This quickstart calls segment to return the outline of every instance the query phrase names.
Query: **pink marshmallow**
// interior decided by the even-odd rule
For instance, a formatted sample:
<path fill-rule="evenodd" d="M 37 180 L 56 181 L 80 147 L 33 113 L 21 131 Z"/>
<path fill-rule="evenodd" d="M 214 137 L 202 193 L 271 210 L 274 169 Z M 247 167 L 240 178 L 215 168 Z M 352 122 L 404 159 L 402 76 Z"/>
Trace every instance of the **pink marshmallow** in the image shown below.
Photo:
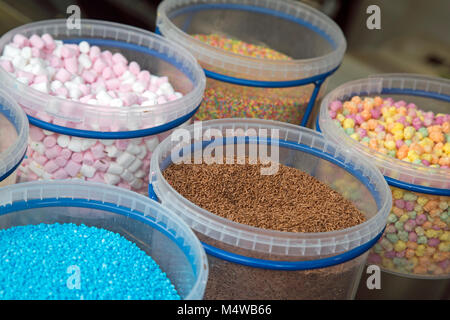
<path fill-rule="evenodd" d="M 115 144 L 116 148 L 122 151 L 126 150 L 129 144 L 129 140 L 119 139 L 115 141 Z"/>
<path fill-rule="evenodd" d="M 51 67 L 56 68 L 60 68 L 64 65 L 63 64 L 62 60 L 58 57 L 54 55 L 51 55 L 49 58 L 49 62 Z"/>
<path fill-rule="evenodd" d="M 20 48 L 22 48 L 29 45 L 29 41 L 28 38 L 21 34 L 16 34 L 13 38 L 13 43 L 17 45 Z"/>
<path fill-rule="evenodd" d="M 89 166 L 93 166 L 94 162 L 95 162 L 93 154 L 89 151 L 88 151 L 83 154 L 83 159 L 82 163 Z"/>
<path fill-rule="evenodd" d="M 150 76 L 151 78 L 150 72 L 146 70 L 142 71 L 141 70 L 137 76 L 137 79 L 142 82 L 146 84 L 150 81 Z"/>
<path fill-rule="evenodd" d="M 95 82 L 96 78 L 96 77 L 95 73 L 89 70 L 84 70 L 81 76 L 87 83 L 91 83 Z"/>
<path fill-rule="evenodd" d="M 81 163 L 83 159 L 83 155 L 82 153 L 74 152 L 71 157 L 71 159 L 72 161 L 77 163 Z"/>
<path fill-rule="evenodd" d="M 62 168 L 59 169 L 55 172 L 54 172 L 53 176 L 54 178 L 59 180 L 60 179 L 67 179 L 68 177 L 68 173 Z"/>
<path fill-rule="evenodd" d="M 53 160 L 55 163 L 56 164 L 61 168 L 65 166 L 66 165 L 68 160 L 66 159 L 62 156 L 59 156 L 57 157 Z"/>
<path fill-rule="evenodd" d="M 127 60 L 122 54 L 117 52 L 112 55 L 112 61 L 116 64 L 122 64 L 126 65 L 127 64 Z"/>
<path fill-rule="evenodd" d="M 109 165 L 106 161 L 102 160 L 96 160 L 94 163 L 93 167 L 97 170 L 102 172 L 106 172 L 109 167 Z"/>
<path fill-rule="evenodd" d="M 65 44 L 65 46 L 73 50 L 76 56 L 77 55 L 80 53 L 79 48 L 80 47 L 76 44 Z"/>
<path fill-rule="evenodd" d="M 40 128 L 34 126 L 30 126 L 29 131 L 29 135 L 31 139 L 32 140 L 36 142 L 42 141 L 44 139 L 45 135 Z"/>
<path fill-rule="evenodd" d="M 35 34 L 30 37 L 29 41 L 32 47 L 36 47 L 34 48 L 40 49 L 44 48 L 45 43 L 44 42 L 40 36 L 39 38 L 39 36 Z"/>
<path fill-rule="evenodd" d="M 89 87 L 85 84 L 80 84 L 79 87 L 80 91 L 81 91 L 83 96 L 84 96 L 90 93 L 90 91 Z"/>
<path fill-rule="evenodd" d="M 119 88 L 119 92 L 128 92 L 132 91 L 132 85 L 128 83 L 121 83 Z"/>
<path fill-rule="evenodd" d="M 64 149 L 61 151 L 61 155 L 64 159 L 69 160 L 71 158 L 72 152 L 72 151 L 68 149 Z"/>
<path fill-rule="evenodd" d="M 126 65 L 122 63 L 117 63 L 113 65 L 113 70 L 116 76 L 121 76 L 127 69 Z"/>
<path fill-rule="evenodd" d="M 92 67 L 94 71 L 100 74 L 104 71 L 103 70 L 107 67 L 107 65 L 101 58 L 99 59 L 98 59 L 94 62 L 93 67 Z"/>
<path fill-rule="evenodd" d="M 54 159 L 60 156 L 61 150 L 62 150 L 60 146 L 58 145 L 54 145 L 53 147 L 49 148 L 45 151 L 45 155 L 50 159 Z"/>
<path fill-rule="evenodd" d="M 76 161 L 69 160 L 64 168 L 64 169 L 67 173 L 69 176 L 74 177 L 78 174 L 81 168 L 81 164 L 74 162 Z"/>
<path fill-rule="evenodd" d="M 40 154 L 36 153 L 35 154 L 34 160 L 38 163 L 43 166 L 48 161 L 47 157 L 43 155 L 38 155 Z"/>
<path fill-rule="evenodd" d="M 27 181 L 39 180 L 39 177 L 33 172 L 28 172 L 27 175 Z"/>
<path fill-rule="evenodd" d="M 109 90 L 115 90 L 119 88 L 120 84 L 120 80 L 116 78 L 113 78 L 106 81 L 106 88 Z"/>
<path fill-rule="evenodd" d="M 140 72 L 140 67 L 138 63 L 134 61 L 133 61 L 129 63 L 128 68 L 130 72 L 137 76 Z"/>
<path fill-rule="evenodd" d="M 34 82 L 32 83 L 36 84 L 40 83 L 44 83 L 48 82 L 48 79 L 46 75 L 38 75 L 34 78 Z"/>
<path fill-rule="evenodd" d="M 14 67 L 11 61 L 9 60 L 0 60 L 0 66 L 8 72 L 14 72 Z"/>
<path fill-rule="evenodd" d="M 99 47 L 97 46 L 91 46 L 90 49 L 89 56 L 91 60 L 95 60 L 99 58 L 100 56 L 101 51 Z"/>
<path fill-rule="evenodd" d="M 70 57 L 72 58 L 68 58 L 64 59 L 64 66 L 67 71 L 73 74 L 76 74 L 78 71 L 78 62 L 76 57 Z"/>
<path fill-rule="evenodd" d="M 56 46 L 55 42 L 53 38 L 50 34 L 46 33 L 47 34 L 43 34 L 42 37 L 41 37 L 45 45 L 45 48 L 49 50 L 53 50 L 57 47 Z"/>
<path fill-rule="evenodd" d="M 95 159 L 101 159 L 105 157 L 104 148 L 103 144 L 99 143 L 98 143 L 90 149 Z"/>
<path fill-rule="evenodd" d="M 102 77 L 106 80 L 111 79 L 114 75 L 114 73 L 112 69 L 108 66 L 109 67 L 104 68 L 102 72 Z"/>
<path fill-rule="evenodd" d="M 20 77 L 27 78 L 30 84 L 31 83 L 35 80 L 34 79 L 35 75 L 29 72 L 24 71 L 22 70 L 18 70 L 17 72 L 17 76 Z"/>
<path fill-rule="evenodd" d="M 53 136 L 48 136 L 43 140 L 43 144 L 44 144 L 46 148 L 50 148 L 56 145 L 56 138 L 52 135 Z"/>
<path fill-rule="evenodd" d="M 61 82 L 65 82 L 71 79 L 71 74 L 66 69 L 62 68 L 58 70 L 55 75 L 55 79 L 61 81 Z"/>
<path fill-rule="evenodd" d="M 53 173 L 60 168 L 56 162 L 52 160 L 50 160 L 45 164 L 44 169 L 45 171 L 52 174 Z"/>
<path fill-rule="evenodd" d="M 39 48 L 35 47 L 31 47 L 32 57 L 37 58 L 42 58 L 43 56 L 42 57 L 42 52 Z"/>

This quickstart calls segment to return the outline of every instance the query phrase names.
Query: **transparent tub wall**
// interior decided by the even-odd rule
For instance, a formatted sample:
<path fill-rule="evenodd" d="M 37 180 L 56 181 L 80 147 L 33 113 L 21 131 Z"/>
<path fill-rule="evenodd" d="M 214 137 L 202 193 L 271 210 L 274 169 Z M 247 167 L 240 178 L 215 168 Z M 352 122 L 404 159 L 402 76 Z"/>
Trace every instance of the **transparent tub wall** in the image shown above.
<path fill-rule="evenodd" d="M 348 299 L 353 299 L 367 258 L 367 251 L 365 253 L 347 262 L 334 266 L 312 270 L 288 271 L 270 270 L 244 266 L 230 262 L 208 255 L 210 270 L 210 275 L 205 293 L 205 299 Z M 337 165 L 308 153 L 279 146 L 279 162 L 306 172 L 332 188 L 354 203 L 365 215 L 368 220 L 375 215 L 378 209 L 377 204 L 370 190 L 357 178 Z M 335 254 L 317 255 L 314 248 L 308 249 L 310 254 L 296 254 L 284 255 L 285 248 L 278 248 L 274 245 L 271 255 L 259 252 L 257 248 L 250 249 L 251 245 L 242 240 L 235 246 L 213 239 L 202 233 L 195 232 L 200 241 L 217 248 L 233 253 L 253 258 L 278 261 L 294 261 L 315 260 L 331 256 Z M 169 164 L 163 161 L 164 165 L 160 164 L 163 171 Z M 249 145 L 247 144 L 245 154 L 249 155 Z M 274 185 L 274 193 L 278 187 Z"/>
<path fill-rule="evenodd" d="M 182 298 L 190 292 L 196 280 L 195 269 L 191 261 L 189 261 L 185 254 L 175 242 L 161 232 L 146 224 L 120 214 L 117 214 L 102 210 L 73 207 L 46 207 L 26 210 L 0 215 L 0 229 L 6 229 L 14 226 L 35 225 L 42 223 L 48 224 L 59 223 L 73 223 L 77 225 L 83 224 L 87 226 L 93 226 L 121 234 L 127 239 L 133 242 L 141 249 L 151 256 L 155 261 L 167 275 L 176 288 Z M 65 279 L 68 277 L 65 273 Z"/>
<path fill-rule="evenodd" d="M 0 112 L 0 154 L 12 146 L 16 142 L 18 138 L 18 134 L 16 129 L 14 125 Z M 17 174 L 16 176 L 17 169 L 11 175 L 0 182 L 0 187 L 16 183 Z"/>
<path fill-rule="evenodd" d="M 393 206 L 389 216 L 387 226 L 383 236 L 370 252 L 368 263 L 378 264 L 386 271 L 406 276 L 441 278 L 449 278 L 450 271 L 450 197 L 426 194 L 409 191 L 391 186 L 393 201 Z"/>

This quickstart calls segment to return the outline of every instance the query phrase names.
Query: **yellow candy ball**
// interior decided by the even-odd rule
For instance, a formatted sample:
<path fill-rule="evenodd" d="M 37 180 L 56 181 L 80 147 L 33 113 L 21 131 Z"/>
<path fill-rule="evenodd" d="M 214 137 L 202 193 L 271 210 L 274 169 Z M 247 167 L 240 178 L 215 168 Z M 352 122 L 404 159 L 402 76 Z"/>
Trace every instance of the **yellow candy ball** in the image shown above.
<path fill-rule="evenodd" d="M 354 128 L 355 123 L 353 119 L 349 118 L 348 118 L 343 121 L 343 128 L 346 129 L 350 128 Z"/>

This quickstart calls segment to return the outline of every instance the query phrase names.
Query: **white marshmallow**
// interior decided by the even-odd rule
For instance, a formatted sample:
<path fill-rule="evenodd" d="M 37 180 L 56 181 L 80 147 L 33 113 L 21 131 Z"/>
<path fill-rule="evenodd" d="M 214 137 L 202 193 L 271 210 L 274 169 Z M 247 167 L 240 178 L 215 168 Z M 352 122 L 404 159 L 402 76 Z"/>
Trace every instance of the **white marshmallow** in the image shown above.
<path fill-rule="evenodd" d="M 65 135 L 59 135 L 57 139 L 57 144 L 62 148 L 66 148 L 69 144 L 71 140 L 71 138 L 69 136 Z"/>
<path fill-rule="evenodd" d="M 162 90 L 165 95 L 169 95 L 174 93 L 175 92 L 172 86 L 169 82 L 165 82 L 160 85 L 159 89 Z"/>
<path fill-rule="evenodd" d="M 82 139 L 75 137 L 73 137 L 69 143 L 67 147 L 67 148 L 73 152 L 81 152 L 82 148 Z"/>
<path fill-rule="evenodd" d="M 101 141 L 99 142 L 106 146 L 110 146 L 115 143 L 115 141 L 111 139 L 102 139 L 98 140 Z"/>
<path fill-rule="evenodd" d="M 151 85 L 155 85 L 159 78 L 158 76 L 152 75 L 151 75 L 150 79 L 150 83 Z"/>
<path fill-rule="evenodd" d="M 127 152 L 132 154 L 135 155 L 139 154 L 141 151 L 140 147 L 138 145 L 130 144 L 132 143 L 128 144 L 126 151 Z"/>
<path fill-rule="evenodd" d="M 132 164 L 136 158 L 135 156 L 127 152 L 123 152 L 120 156 L 117 157 L 117 163 L 123 167 L 126 168 Z"/>
<path fill-rule="evenodd" d="M 143 184 L 143 180 L 138 178 L 134 180 L 130 183 L 130 186 L 135 189 L 139 189 L 142 188 Z"/>
<path fill-rule="evenodd" d="M 144 92 L 145 88 L 145 84 L 139 81 L 135 82 L 132 86 L 132 90 L 135 92 L 141 93 Z"/>
<path fill-rule="evenodd" d="M 144 159 L 147 154 L 147 148 L 144 146 L 140 146 L 141 151 L 139 152 L 141 153 L 137 154 L 137 158 L 142 160 L 143 159 Z"/>
<path fill-rule="evenodd" d="M 49 93 L 49 89 L 48 82 L 42 82 L 40 83 L 32 84 L 31 87 L 37 90 L 45 93 Z"/>
<path fill-rule="evenodd" d="M 101 91 L 96 94 L 96 98 L 100 103 L 109 104 L 113 98 L 105 91 Z"/>
<path fill-rule="evenodd" d="M 123 167 L 116 163 L 112 162 L 108 168 L 107 173 L 113 174 L 115 175 L 119 175 L 123 173 L 124 169 Z"/>
<path fill-rule="evenodd" d="M 111 185 L 115 185 L 119 183 L 121 179 L 119 176 L 113 174 L 107 173 L 104 175 L 104 179 L 106 183 Z"/>
<path fill-rule="evenodd" d="M 81 150 L 84 151 L 88 150 L 88 149 L 96 144 L 97 140 L 95 139 L 83 139 L 82 142 Z"/>
<path fill-rule="evenodd" d="M 106 147 L 105 150 L 107 153 L 108 157 L 109 157 L 113 158 L 119 156 L 121 152 L 113 145 L 110 145 Z"/>
<path fill-rule="evenodd" d="M 135 177 L 132 173 L 127 170 L 124 170 L 122 174 L 119 176 L 123 179 L 128 182 L 134 181 Z"/>
<path fill-rule="evenodd" d="M 32 65 L 31 73 L 33 73 L 35 75 L 47 75 L 47 72 L 45 67 L 38 63 Z"/>
<path fill-rule="evenodd" d="M 33 67 L 33 65 L 29 64 L 25 66 L 22 70 L 26 72 L 32 73 Z"/>
<path fill-rule="evenodd" d="M 98 105 L 98 101 L 95 99 L 89 99 L 87 102 L 87 104 L 94 105 Z"/>
<path fill-rule="evenodd" d="M 70 98 L 75 99 L 73 100 L 78 100 L 82 94 L 81 90 L 79 89 L 77 85 L 74 86 L 69 89 L 69 94 Z"/>
<path fill-rule="evenodd" d="M 42 176 L 45 171 L 43 169 L 41 165 L 34 161 L 32 161 L 28 166 L 30 170 L 34 173 L 39 177 L 43 177 Z"/>
<path fill-rule="evenodd" d="M 62 82 L 58 80 L 55 80 L 50 83 L 50 88 L 52 91 L 56 91 L 57 90 L 63 86 L 63 83 Z"/>
<path fill-rule="evenodd" d="M 21 50 L 20 49 L 13 46 L 9 44 L 8 44 L 4 47 L 3 54 L 4 56 L 13 58 L 20 55 L 21 54 Z"/>
<path fill-rule="evenodd" d="M 81 41 L 78 46 L 79 46 L 79 48 L 80 52 L 85 54 L 89 53 L 90 49 L 90 47 L 89 43 L 85 41 Z"/>
<path fill-rule="evenodd" d="M 136 159 L 127 169 L 129 172 L 133 173 L 137 171 L 141 166 L 142 165 L 142 161 L 140 159 Z"/>
<path fill-rule="evenodd" d="M 45 135 L 49 136 L 55 134 L 54 132 L 43 129 L 42 131 Z"/>
<path fill-rule="evenodd" d="M 52 178 L 52 174 L 48 173 L 49 172 L 44 171 L 42 175 L 42 179 L 47 180 L 51 180 Z"/>
<path fill-rule="evenodd" d="M 157 137 L 153 137 L 153 138 L 146 139 L 145 142 L 146 145 L 148 150 L 151 152 L 153 152 L 159 144 L 159 141 Z"/>
<path fill-rule="evenodd" d="M 153 92 L 146 90 L 148 91 L 143 92 L 142 97 L 144 97 L 150 100 L 155 100 L 157 99 L 157 95 Z"/>
<path fill-rule="evenodd" d="M 135 172 L 134 175 L 136 178 L 142 178 L 146 175 L 145 171 L 141 170 L 139 170 Z"/>
<path fill-rule="evenodd" d="M 93 177 L 96 171 L 96 169 L 94 167 L 83 164 L 80 170 L 80 172 L 84 177 L 91 178 Z"/>
<path fill-rule="evenodd" d="M 141 105 L 142 106 L 152 106 L 157 104 L 157 100 L 153 99 L 150 99 L 143 101 Z"/>
<path fill-rule="evenodd" d="M 90 58 L 87 54 L 83 53 L 78 57 L 78 60 L 81 66 L 86 69 L 90 69 L 92 65 L 92 62 Z"/>
<path fill-rule="evenodd" d="M 115 98 L 110 101 L 109 105 L 115 107 L 121 107 L 123 106 L 123 102 L 122 100 L 118 98 Z"/>
<path fill-rule="evenodd" d="M 32 58 L 32 52 L 31 47 L 23 47 L 21 50 L 20 56 L 21 54 L 22 58 L 26 59 L 27 61 Z"/>
<path fill-rule="evenodd" d="M 27 60 L 22 57 L 23 56 L 18 55 L 13 58 L 12 63 L 14 67 L 14 68 L 19 69 L 23 69 L 27 64 Z"/>

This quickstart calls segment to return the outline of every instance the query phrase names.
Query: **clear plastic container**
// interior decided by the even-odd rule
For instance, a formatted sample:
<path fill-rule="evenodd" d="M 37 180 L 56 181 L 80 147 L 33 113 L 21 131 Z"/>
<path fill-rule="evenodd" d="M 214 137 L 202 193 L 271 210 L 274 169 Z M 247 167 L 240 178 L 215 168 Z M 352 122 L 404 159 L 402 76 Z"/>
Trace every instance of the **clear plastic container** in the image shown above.
<path fill-rule="evenodd" d="M 49 33 L 56 39 L 69 43 L 78 43 L 84 40 L 105 50 L 122 53 L 129 61 L 136 61 L 142 69 L 159 76 L 167 76 L 174 89 L 183 94 L 182 98 L 162 104 L 144 107 L 122 108 L 86 104 L 45 94 L 20 82 L 0 67 L 0 82 L 3 86 L 27 113 L 31 126 L 28 158 L 21 167 L 21 180 L 78 178 L 117 185 L 140 192 L 147 192 L 147 174 L 141 174 L 148 171 L 151 153 L 159 142 L 170 133 L 170 130 L 189 121 L 201 102 L 206 82 L 204 74 L 194 57 L 184 48 L 148 31 L 115 23 L 85 19 L 81 19 L 81 29 L 67 29 L 65 18 L 31 23 L 14 29 L 0 37 L 0 51 L 11 41 L 16 34 L 30 35 Z M 131 153 L 134 163 L 122 162 L 118 159 L 125 152 Z M 91 167 L 82 169 L 79 165 L 71 163 L 70 175 L 61 171 L 71 161 Z M 118 177 L 107 175 L 110 164 L 120 165 L 119 170 L 113 170 Z M 61 135 L 67 141 L 53 148 L 53 144 Z M 48 148 L 41 146 L 45 138 L 51 141 Z M 55 165 L 54 160 L 60 156 L 64 156 Z M 95 159 L 101 161 L 94 166 Z M 73 141 L 72 146 L 66 143 Z"/>
<path fill-rule="evenodd" d="M 204 120 L 219 118 L 244 117 L 261 118 L 305 125 L 313 108 L 316 98 L 321 96 L 326 87 L 325 80 L 341 63 L 346 47 L 346 42 L 343 34 L 337 24 L 324 14 L 302 3 L 287 1 L 269 0 L 265 1 L 253 0 L 165 0 L 158 6 L 157 28 L 162 35 L 187 48 L 192 52 L 204 69 L 208 78 L 204 101 L 195 119 Z M 217 34 L 256 45 L 262 45 L 288 55 L 292 60 L 272 60 L 249 57 L 209 45 L 193 37 L 197 34 Z"/>
<path fill-rule="evenodd" d="M 0 188 L 6 185 L 15 184 L 17 176 L 16 170 L 24 158 L 27 148 L 27 144 L 29 128 L 29 124 L 25 113 L 9 95 L 4 90 L 0 90 Z"/>
<path fill-rule="evenodd" d="M 202 299 L 208 275 L 208 265 L 206 255 L 199 241 L 185 223 L 176 215 L 159 204 L 133 192 L 102 184 L 71 180 L 62 182 L 56 181 L 42 182 L 38 181 L 14 185 L 3 188 L 0 194 L 0 229 L 5 229 L 16 226 L 61 223 L 83 224 L 116 232 L 134 243 L 152 257 L 171 281 L 180 296 L 184 299 Z"/>
<path fill-rule="evenodd" d="M 159 145 L 152 155 L 149 194 L 183 218 L 191 227 L 204 244 L 210 264 L 210 275 L 205 295 L 205 299 L 348 299 L 354 296 L 369 249 L 381 235 L 391 206 L 391 195 L 388 187 L 382 176 L 376 168 L 364 162 L 356 155 L 351 155 L 337 147 L 312 130 L 279 122 L 254 119 L 224 119 L 203 122 L 201 129 L 194 129 L 194 125 L 187 128 L 192 138 L 184 140 L 183 144 L 168 138 Z M 316 233 L 296 233 L 265 230 L 227 220 L 199 207 L 177 193 L 164 178 L 162 173 L 172 162 L 173 157 L 192 149 L 198 152 L 209 146 L 208 139 L 200 141 L 204 134 L 215 134 L 214 146 L 218 147 L 230 144 L 238 145 L 245 144 L 246 156 L 252 144 L 269 143 L 279 149 L 279 163 L 300 169 L 328 185 L 351 201 L 365 214 L 367 221 L 351 228 L 332 232 Z M 264 138 L 264 133 L 258 134 L 260 129 L 266 129 L 267 138 L 278 132 L 279 139 Z M 234 138 L 226 134 L 229 129 L 238 130 Z"/>
<path fill-rule="evenodd" d="M 384 271 L 400 276 L 421 279 L 450 279 L 450 220 L 449 216 L 450 198 L 450 169 L 429 167 L 404 161 L 390 157 L 368 147 L 349 137 L 331 118 L 328 112 L 330 103 L 335 100 L 346 100 L 355 95 L 372 97 L 379 96 L 384 98 L 391 97 L 396 101 L 402 100 L 408 103 L 415 103 L 418 109 L 438 113 L 450 113 L 450 80 L 441 79 L 417 75 L 399 74 L 383 74 L 343 84 L 328 94 L 323 100 L 316 127 L 330 140 L 352 153 L 359 153 L 378 167 L 390 186 L 393 197 L 393 207 L 388 219 L 388 223 L 385 234 L 369 255 L 368 263 L 380 265 Z M 406 208 L 405 203 L 415 208 L 409 212 Z M 439 244 L 434 244 L 428 240 L 439 239 Z M 423 221 L 418 220 L 419 215 L 427 218 Z M 406 224 L 410 225 L 405 229 Z"/>

